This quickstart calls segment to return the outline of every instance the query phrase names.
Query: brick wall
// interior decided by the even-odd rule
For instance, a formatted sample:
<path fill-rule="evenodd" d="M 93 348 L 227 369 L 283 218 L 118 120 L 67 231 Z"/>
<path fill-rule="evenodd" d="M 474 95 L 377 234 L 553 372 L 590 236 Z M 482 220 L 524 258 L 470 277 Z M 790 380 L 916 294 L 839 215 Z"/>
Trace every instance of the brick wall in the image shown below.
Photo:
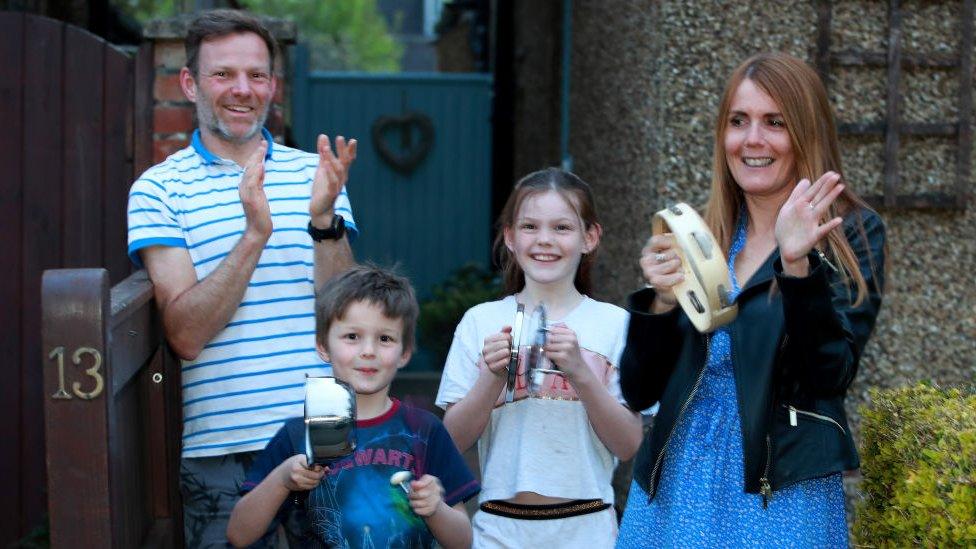
<path fill-rule="evenodd" d="M 157 163 L 188 144 L 196 123 L 193 104 L 184 95 L 179 84 L 179 72 L 186 62 L 183 41 L 189 21 L 187 15 L 176 18 L 152 21 L 144 29 L 145 38 L 153 44 L 154 73 L 153 92 L 153 162 Z M 262 19 L 279 43 L 280 51 L 276 59 L 275 73 L 278 79 L 277 89 L 266 125 L 277 142 L 284 142 L 285 136 L 288 90 L 291 77 L 287 61 L 289 48 L 295 42 L 296 32 L 294 22 L 272 19 Z"/>

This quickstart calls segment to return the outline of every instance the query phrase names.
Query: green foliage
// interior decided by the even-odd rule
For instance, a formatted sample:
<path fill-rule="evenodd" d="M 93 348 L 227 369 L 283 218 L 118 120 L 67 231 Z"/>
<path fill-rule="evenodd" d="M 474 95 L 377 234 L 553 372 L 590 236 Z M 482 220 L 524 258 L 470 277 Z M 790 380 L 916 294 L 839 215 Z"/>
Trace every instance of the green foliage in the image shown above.
<path fill-rule="evenodd" d="M 138 20 L 140 24 L 144 24 L 153 19 L 163 18 L 175 16 L 179 13 L 184 0 L 113 0 L 113 3 L 117 5 L 124 12 Z"/>
<path fill-rule="evenodd" d="M 310 68 L 314 70 L 353 70 L 375 72 L 399 72 L 403 47 L 394 38 L 374 0 L 309 1 L 305 0 L 242 0 L 242 4 L 257 13 L 295 20 L 299 30 L 299 40 L 308 45 L 310 52 Z"/>
<path fill-rule="evenodd" d="M 374 0 L 342 0 L 320 1 L 298 0 L 241 0 L 241 4 L 256 13 L 278 18 L 290 19 L 296 22 L 299 32 L 298 40 L 308 45 L 310 53 L 310 68 L 314 70 L 349 70 L 375 72 L 399 72 L 403 48 L 391 33 L 397 29 L 389 29 Z M 185 11 L 186 0 L 113 0 L 122 10 L 143 24 L 153 19 L 171 17 Z"/>
<path fill-rule="evenodd" d="M 854 531 L 859 545 L 867 547 L 976 547 L 976 395 L 972 390 L 942 389 L 922 384 L 917 386 L 871 393 L 872 407 L 862 410 L 863 456 L 862 468 L 864 500 L 857 509 Z"/>
<path fill-rule="evenodd" d="M 22 538 L 10 544 L 7 549 L 48 549 L 50 545 L 49 517 L 45 512 L 40 523 L 35 526 L 31 531 Z"/>
<path fill-rule="evenodd" d="M 468 264 L 457 270 L 446 280 L 432 289 L 432 297 L 420 304 L 420 314 L 418 322 L 418 335 L 420 345 L 429 351 L 438 367 L 443 366 L 453 339 L 455 329 L 465 312 L 474 305 L 499 298 L 501 290 L 501 283 L 498 276 L 474 264 Z"/>

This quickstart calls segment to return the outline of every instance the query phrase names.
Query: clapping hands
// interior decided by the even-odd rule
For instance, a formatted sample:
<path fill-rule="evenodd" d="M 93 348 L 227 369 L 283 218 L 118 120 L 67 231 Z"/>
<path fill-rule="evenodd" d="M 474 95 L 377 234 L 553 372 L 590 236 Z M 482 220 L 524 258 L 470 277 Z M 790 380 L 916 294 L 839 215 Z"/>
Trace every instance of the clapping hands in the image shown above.
<path fill-rule="evenodd" d="M 317 150 L 319 157 L 319 161 L 313 181 L 309 211 L 314 227 L 328 227 L 331 221 L 335 201 L 348 179 L 349 171 L 356 158 L 358 141 L 352 138 L 347 142 L 342 135 L 335 138 L 335 152 L 333 152 L 328 136 L 320 134 L 317 140 Z"/>
<path fill-rule="evenodd" d="M 844 186 L 840 181 L 840 175 L 829 170 L 812 185 L 808 179 L 801 180 L 794 188 L 790 196 L 780 210 L 775 225 L 775 235 L 785 273 L 794 276 L 807 276 L 809 268 L 806 257 L 816 244 L 825 238 L 829 232 L 843 223 L 841 217 L 824 220 L 832 203 L 842 193 Z"/>

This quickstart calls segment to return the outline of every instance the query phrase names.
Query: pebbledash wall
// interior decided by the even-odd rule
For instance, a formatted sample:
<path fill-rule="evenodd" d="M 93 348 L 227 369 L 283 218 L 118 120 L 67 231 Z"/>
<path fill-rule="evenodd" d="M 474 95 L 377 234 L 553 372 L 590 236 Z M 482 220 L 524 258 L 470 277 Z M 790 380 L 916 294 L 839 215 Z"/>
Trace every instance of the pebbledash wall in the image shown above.
<path fill-rule="evenodd" d="M 571 151 L 575 171 L 593 185 L 605 231 L 596 276 L 600 297 L 620 304 L 639 284 L 638 253 L 650 233 L 650 216 L 671 200 L 703 205 L 710 181 L 714 120 L 725 79 L 735 66 L 754 53 L 779 49 L 813 62 L 817 36 L 816 0 L 775 2 L 686 0 L 577 2 L 572 3 Z M 901 386 L 921 379 L 946 384 L 976 384 L 976 204 L 972 193 L 976 179 L 971 173 L 965 210 L 880 209 L 888 227 L 889 249 L 888 284 L 883 309 L 847 404 L 858 433 L 858 407 L 867 401 L 867 388 Z M 907 1 L 902 2 L 903 53 L 957 54 L 961 41 L 957 27 L 963 1 Z M 902 77 L 903 121 L 940 122 L 957 119 L 958 81 L 951 70 L 907 69 Z M 886 68 L 831 70 L 830 98 L 841 123 L 885 120 Z M 955 182 L 955 141 L 950 139 L 903 139 L 899 155 L 902 185 L 908 193 L 949 187 Z M 833 3 L 831 51 L 855 48 L 886 52 L 888 1 L 847 0 Z M 884 136 L 875 139 L 843 138 L 842 147 L 847 178 L 853 189 L 863 194 L 877 193 L 882 185 Z M 558 66 L 558 27 L 547 38 L 521 33 L 516 49 L 522 77 L 518 95 L 558 101 L 558 88 L 537 83 L 538 55 Z M 559 162 L 535 137 L 516 142 L 516 166 L 520 172 Z M 536 125 L 532 115 L 518 116 L 515 136 Z M 520 25 L 530 28 L 542 17 L 558 21 L 541 10 Z M 550 145 L 558 134 L 549 133 Z"/>
<path fill-rule="evenodd" d="M 182 92 L 179 81 L 179 71 L 186 63 L 184 41 L 191 16 L 185 15 L 178 17 L 151 21 L 144 29 L 144 38 L 153 44 L 154 58 L 153 103 L 153 162 L 157 163 L 186 146 L 196 126 L 194 104 L 188 101 Z M 279 45 L 275 69 L 278 80 L 276 91 L 266 125 L 278 143 L 285 143 L 285 120 L 290 101 L 288 86 L 290 82 L 288 59 L 289 49 L 295 42 L 298 31 L 294 22 L 280 19 L 262 18 Z"/>

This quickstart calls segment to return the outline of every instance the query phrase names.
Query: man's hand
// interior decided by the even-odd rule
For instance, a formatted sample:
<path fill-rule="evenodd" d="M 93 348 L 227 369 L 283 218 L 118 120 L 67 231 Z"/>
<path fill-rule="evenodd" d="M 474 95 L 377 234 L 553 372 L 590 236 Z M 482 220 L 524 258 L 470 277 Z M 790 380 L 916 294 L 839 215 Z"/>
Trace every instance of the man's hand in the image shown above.
<path fill-rule="evenodd" d="M 410 486 L 409 502 L 414 512 L 421 517 L 429 517 L 438 511 L 439 507 L 444 504 L 443 499 L 444 490 L 439 480 L 434 476 L 427 474 L 417 480 L 411 481 Z"/>
<path fill-rule="evenodd" d="M 326 135 L 319 134 L 317 142 L 317 149 L 319 156 L 319 161 L 313 182 L 309 211 L 312 223 L 315 227 L 324 228 L 330 226 L 334 210 L 334 202 L 348 179 L 349 170 L 356 157 L 357 141 L 353 138 L 347 143 L 343 136 L 338 136 L 335 142 L 337 152 L 333 153 L 329 139 Z"/>
<path fill-rule="evenodd" d="M 262 139 L 248 160 L 239 184 L 239 193 L 246 220 L 245 235 L 255 236 L 266 242 L 272 233 L 273 227 L 269 203 L 264 190 L 264 178 L 265 172 L 264 161 L 268 143 Z"/>
<path fill-rule="evenodd" d="M 321 481 L 329 469 L 320 465 L 316 465 L 312 468 L 308 468 L 307 463 L 307 457 L 303 454 L 296 454 L 279 465 L 276 469 L 279 479 L 284 487 L 291 491 L 306 491 L 315 488 Z"/>

